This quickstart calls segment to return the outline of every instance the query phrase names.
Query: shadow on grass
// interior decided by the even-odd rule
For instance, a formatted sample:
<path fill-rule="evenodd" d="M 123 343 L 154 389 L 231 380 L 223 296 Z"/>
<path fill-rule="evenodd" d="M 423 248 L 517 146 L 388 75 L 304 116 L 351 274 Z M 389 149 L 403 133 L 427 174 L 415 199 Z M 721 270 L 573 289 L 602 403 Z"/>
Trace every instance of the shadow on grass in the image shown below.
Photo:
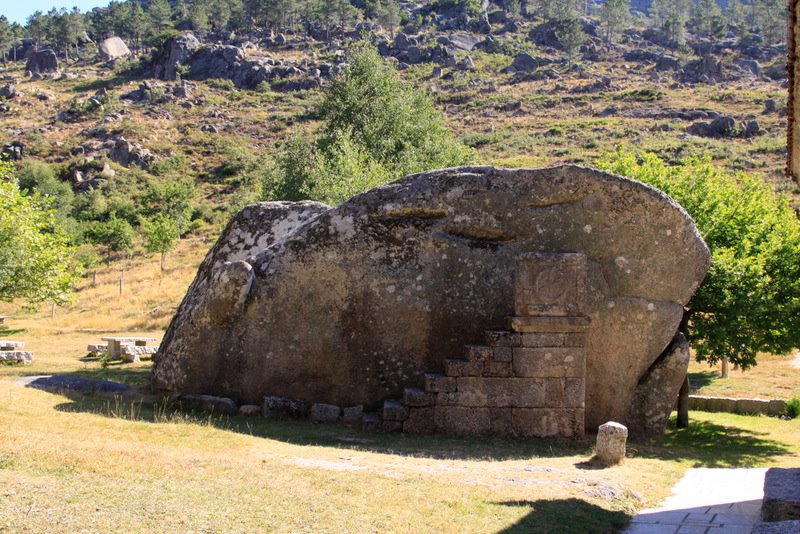
<path fill-rule="evenodd" d="M 108 77 L 101 78 L 77 84 L 73 87 L 75 92 L 81 92 L 96 91 L 104 88 L 108 89 L 112 89 L 116 87 L 121 86 L 127 83 L 142 78 L 140 76 L 129 74 L 119 74 Z"/>
<path fill-rule="evenodd" d="M 266 439 L 304 446 L 319 446 L 422 458 L 467 460 L 486 459 L 528 459 L 534 457 L 588 456 L 592 453 L 590 440 L 528 440 L 494 437 L 474 438 L 448 435 L 422 436 L 393 433 L 368 433 L 355 428 L 334 424 L 317 424 L 309 421 L 271 420 L 258 417 L 233 416 L 184 410 L 169 404 L 167 397 L 154 401 L 130 400 L 129 396 L 85 395 L 75 392 L 58 391 L 70 400 L 57 405 L 56 409 L 63 412 L 86 413 L 139 422 L 197 424 Z"/>
<path fill-rule="evenodd" d="M 4 325 L 0 325 L 0 338 L 5 338 L 10 336 L 14 336 L 25 333 L 27 329 L 19 328 L 10 328 Z"/>
<path fill-rule="evenodd" d="M 690 460 L 694 467 L 751 467 L 763 464 L 764 460 L 794 454 L 783 443 L 764 437 L 765 433 L 733 426 L 726 426 L 704 421 L 692 420 L 687 428 L 679 429 L 675 427 L 675 419 L 671 418 L 665 434 L 641 442 L 629 443 L 630 456 L 668 460 Z"/>
<path fill-rule="evenodd" d="M 506 506 L 530 508 L 530 512 L 516 523 L 498 532 L 505 534 L 520 533 L 608 533 L 619 532 L 630 521 L 630 516 L 620 511 L 610 511 L 582 500 L 574 498 L 569 499 L 501 502 L 496 504 Z"/>
<path fill-rule="evenodd" d="M 719 378 L 719 372 L 712 370 L 702 371 L 688 373 L 692 391 L 697 390 L 709 385 L 716 379 Z"/>

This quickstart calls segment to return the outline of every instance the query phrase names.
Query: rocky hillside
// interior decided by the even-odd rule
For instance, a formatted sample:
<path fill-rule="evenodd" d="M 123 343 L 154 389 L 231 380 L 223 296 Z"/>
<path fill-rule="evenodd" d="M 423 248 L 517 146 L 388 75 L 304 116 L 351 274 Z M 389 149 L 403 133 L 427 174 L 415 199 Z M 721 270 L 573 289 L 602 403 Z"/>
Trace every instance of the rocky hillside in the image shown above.
<path fill-rule="evenodd" d="M 116 38 L 78 45 L 66 62 L 62 54 L 39 49 L 28 39 L 13 51 L 17 59 L 2 69 L 0 92 L 3 157 L 19 162 L 19 171 L 30 186 L 54 194 L 55 188 L 41 175 L 55 175 L 65 218 L 81 236 L 80 226 L 122 217 L 136 228 L 142 218 L 180 203 L 187 222 L 184 233 L 214 234 L 238 207 L 261 197 L 261 182 L 282 142 L 295 133 L 315 130 L 313 108 L 328 82 L 345 65 L 347 42 L 368 38 L 408 82 L 429 91 L 462 141 L 475 149 L 477 162 L 514 167 L 572 163 L 589 165 L 619 145 L 632 150 L 649 150 L 673 161 L 703 155 L 731 169 L 757 174 L 798 199 L 800 191 L 784 178 L 786 103 L 785 45 L 769 44 L 761 35 L 727 33 L 724 38 L 697 37 L 689 31 L 679 43 L 664 32 L 639 21 L 618 28 L 613 39 L 597 5 L 593 16 L 576 18 L 576 39 L 570 41 L 565 20 L 520 13 L 492 4 L 474 14 L 459 4 L 403 4 L 403 22 L 389 30 L 372 21 L 331 27 L 315 22 L 226 34 L 184 31 L 170 34 L 150 47 Z"/>

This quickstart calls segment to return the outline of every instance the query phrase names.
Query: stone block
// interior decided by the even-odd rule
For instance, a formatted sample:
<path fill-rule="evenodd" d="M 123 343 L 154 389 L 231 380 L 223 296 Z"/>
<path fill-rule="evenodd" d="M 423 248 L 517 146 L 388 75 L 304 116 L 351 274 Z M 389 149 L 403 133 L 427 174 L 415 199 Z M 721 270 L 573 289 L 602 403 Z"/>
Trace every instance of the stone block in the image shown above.
<path fill-rule="evenodd" d="M 554 332 L 566 333 L 573 332 L 585 332 L 590 323 L 589 318 L 585 317 L 513 317 L 509 319 L 510 327 L 513 331 L 523 333 L 531 333 Z"/>
<path fill-rule="evenodd" d="M 200 410 L 220 414 L 234 415 L 238 413 L 238 407 L 235 401 L 229 398 L 216 396 L 186 393 L 181 393 L 174 398 L 185 409 Z"/>
<path fill-rule="evenodd" d="M 247 404 L 239 406 L 238 411 L 238 415 L 248 417 L 259 416 L 262 414 L 262 407 L 257 405 Z"/>
<path fill-rule="evenodd" d="M 719 412 L 736 413 L 736 399 L 728 398 L 708 397 L 706 400 L 706 410 L 710 412 Z"/>
<path fill-rule="evenodd" d="M 498 362 L 511 362 L 513 358 L 513 347 L 494 347 L 492 350 L 492 360 Z"/>
<path fill-rule="evenodd" d="M 587 255 L 576 253 L 527 253 L 518 256 L 515 289 L 515 312 L 517 316 L 585 316 L 586 298 L 586 283 Z"/>
<path fill-rule="evenodd" d="M 705 411 L 709 411 L 707 408 L 707 403 L 708 397 L 695 395 L 690 395 L 688 401 L 688 410 Z"/>
<path fill-rule="evenodd" d="M 311 420 L 315 422 L 335 422 L 339 419 L 341 412 L 340 406 L 322 403 L 316 403 L 311 405 L 310 414 Z"/>
<path fill-rule="evenodd" d="M 609 422 L 600 426 L 598 430 L 596 445 L 596 457 L 604 466 L 610 466 L 618 464 L 625 458 L 626 450 L 626 443 L 628 435 L 628 429 L 624 425 L 614 422 Z"/>
<path fill-rule="evenodd" d="M 519 408 L 513 408 L 512 413 L 512 423 L 513 433 L 519 437 L 551 438 L 551 437 L 574 438 L 584 437 L 584 410 L 580 409 Z"/>
<path fill-rule="evenodd" d="M 357 405 L 355 406 L 344 407 L 342 411 L 342 422 L 349 424 L 353 424 L 361 422 L 364 414 L 363 405 Z"/>
<path fill-rule="evenodd" d="M 460 359 L 445 359 L 445 374 L 449 377 L 476 377 L 481 376 L 484 366 L 484 360 L 469 361 Z M 486 347 L 489 351 L 491 350 Z"/>
<path fill-rule="evenodd" d="M 436 373 L 425 373 L 425 391 L 432 393 L 447 393 L 456 391 L 457 383 L 455 377 L 449 377 Z"/>
<path fill-rule="evenodd" d="M 585 380 L 581 378 L 566 378 L 564 381 L 564 402 L 563 406 L 566 408 L 585 408 Z"/>
<path fill-rule="evenodd" d="M 488 361 L 484 363 L 483 376 L 488 377 L 510 377 L 513 375 L 513 371 L 511 362 L 493 361 Z"/>
<path fill-rule="evenodd" d="M 381 425 L 381 430 L 386 433 L 395 433 L 402 432 L 404 424 L 402 421 L 383 421 Z"/>
<path fill-rule="evenodd" d="M 764 487 L 764 495 L 761 512 L 762 521 L 769 522 L 795 520 L 800 520 L 800 468 L 769 468 L 765 474 Z"/>
<path fill-rule="evenodd" d="M 800 532 L 800 520 L 793 520 L 791 521 L 781 521 L 777 522 L 761 523 L 754 526 L 751 534 L 791 534 Z"/>
<path fill-rule="evenodd" d="M 418 388 L 406 388 L 404 391 L 403 403 L 408 407 L 423 407 L 434 406 L 436 399 L 436 394 L 430 393 Z"/>
<path fill-rule="evenodd" d="M 506 408 L 489 408 L 490 426 L 490 433 L 493 435 L 509 436 L 513 434 L 512 415 L 512 408 L 508 407 Z"/>
<path fill-rule="evenodd" d="M 293 419 L 302 419 L 307 417 L 309 412 L 307 404 L 303 401 L 298 399 L 294 399 L 277 396 L 265 396 L 263 400 L 263 416 L 267 418 L 280 419 L 288 418 Z"/>
<path fill-rule="evenodd" d="M 768 415 L 773 416 L 780 416 L 786 412 L 786 402 L 782 400 L 770 400 L 768 408 Z"/>
<path fill-rule="evenodd" d="M 492 348 L 499 347 L 515 347 L 520 346 L 521 340 L 519 333 L 502 330 L 490 330 L 485 332 L 486 344 Z"/>
<path fill-rule="evenodd" d="M 586 347 L 586 334 L 582 332 L 573 332 L 564 334 L 564 347 Z"/>
<path fill-rule="evenodd" d="M 0 362 L 6 362 L 21 363 L 25 365 L 31 365 L 33 358 L 33 353 L 28 351 L 8 350 L 0 351 Z"/>
<path fill-rule="evenodd" d="M 562 379 L 557 378 L 553 378 L 544 380 L 545 385 L 546 397 L 544 406 L 548 408 L 561 408 L 564 404 L 564 384 Z"/>
<path fill-rule="evenodd" d="M 458 390 L 450 396 L 456 399 L 455 403 L 460 406 L 485 407 L 544 407 L 546 395 L 545 385 L 543 381 L 539 380 L 513 378 L 475 378 L 465 377 L 458 379 Z"/>
<path fill-rule="evenodd" d="M 515 348 L 513 354 L 513 365 L 514 375 L 518 377 L 569 377 L 580 378 L 585 376 L 585 350 L 580 348 Z"/>
<path fill-rule="evenodd" d="M 737 399 L 736 404 L 736 413 L 741 414 L 766 414 L 769 410 L 769 400 L 755 399 Z"/>
<path fill-rule="evenodd" d="M 381 419 L 377 414 L 373 413 L 364 413 L 362 417 L 361 424 L 361 428 L 363 432 L 379 432 L 382 428 Z"/>
<path fill-rule="evenodd" d="M 488 435 L 492 429 L 491 413 L 488 408 L 483 408 L 447 407 L 437 406 L 435 409 L 435 424 L 439 432 L 476 436 Z"/>
<path fill-rule="evenodd" d="M 384 421 L 404 421 L 408 416 L 408 408 L 401 402 L 397 400 L 384 400 L 382 415 Z"/>
<path fill-rule="evenodd" d="M 564 346 L 565 334 L 559 333 L 525 333 L 521 335 L 522 341 L 522 347 L 529 347 L 533 348 L 542 347 L 560 347 Z"/>
<path fill-rule="evenodd" d="M 464 349 L 464 359 L 469 362 L 484 362 L 488 360 L 492 357 L 492 351 L 491 347 L 483 345 L 465 345 Z"/>
<path fill-rule="evenodd" d="M 403 431 L 407 433 L 416 434 L 431 434 L 437 431 L 435 420 L 435 407 L 418 407 L 410 408 L 408 417 L 403 423 Z"/>

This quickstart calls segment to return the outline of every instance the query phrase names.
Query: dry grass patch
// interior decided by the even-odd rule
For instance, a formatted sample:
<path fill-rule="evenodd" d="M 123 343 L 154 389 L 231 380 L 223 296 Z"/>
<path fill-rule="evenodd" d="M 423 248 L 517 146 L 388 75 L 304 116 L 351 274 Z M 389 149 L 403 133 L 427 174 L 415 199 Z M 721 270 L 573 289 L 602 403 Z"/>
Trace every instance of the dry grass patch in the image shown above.
<path fill-rule="evenodd" d="M 730 366 L 728 379 L 721 378 L 721 365 L 711 367 L 706 364 L 692 361 L 689 370 L 694 394 L 721 397 L 779 399 L 786 400 L 800 396 L 800 353 L 780 356 L 768 354 L 759 354 L 756 366 L 746 371 L 738 370 Z"/>

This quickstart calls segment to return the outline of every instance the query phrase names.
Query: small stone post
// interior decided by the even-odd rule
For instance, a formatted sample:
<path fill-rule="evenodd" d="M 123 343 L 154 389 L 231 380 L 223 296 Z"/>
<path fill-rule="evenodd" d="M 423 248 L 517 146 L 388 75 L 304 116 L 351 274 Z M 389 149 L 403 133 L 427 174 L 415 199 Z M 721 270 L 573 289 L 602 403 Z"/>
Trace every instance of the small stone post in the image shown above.
<path fill-rule="evenodd" d="M 596 444 L 596 456 L 600 462 L 606 466 L 610 466 L 618 464 L 624 459 L 626 452 L 626 442 L 628 434 L 628 429 L 624 425 L 614 422 L 607 422 L 599 427 Z"/>

